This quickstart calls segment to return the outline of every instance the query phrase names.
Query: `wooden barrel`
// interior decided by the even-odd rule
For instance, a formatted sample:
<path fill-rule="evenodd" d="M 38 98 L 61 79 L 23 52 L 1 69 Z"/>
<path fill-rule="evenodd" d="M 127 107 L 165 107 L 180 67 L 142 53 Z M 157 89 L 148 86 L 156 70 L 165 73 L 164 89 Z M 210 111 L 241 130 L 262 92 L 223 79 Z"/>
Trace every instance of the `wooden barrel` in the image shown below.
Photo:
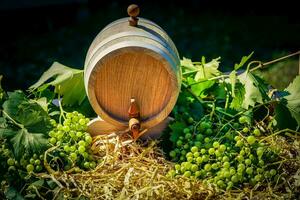
<path fill-rule="evenodd" d="M 86 57 L 84 73 L 84 81 L 86 90 L 90 103 L 97 114 L 105 121 L 117 127 L 127 127 L 129 118 L 128 113 L 131 98 L 134 98 L 140 110 L 140 119 L 142 128 L 149 128 L 154 126 L 163 120 L 168 116 L 176 102 L 180 90 L 181 80 L 180 59 L 176 47 L 164 30 L 154 23 L 145 19 L 139 18 L 137 26 L 133 26 L 129 25 L 128 18 L 123 18 L 112 23 L 107 26 L 96 36 L 89 49 Z"/>

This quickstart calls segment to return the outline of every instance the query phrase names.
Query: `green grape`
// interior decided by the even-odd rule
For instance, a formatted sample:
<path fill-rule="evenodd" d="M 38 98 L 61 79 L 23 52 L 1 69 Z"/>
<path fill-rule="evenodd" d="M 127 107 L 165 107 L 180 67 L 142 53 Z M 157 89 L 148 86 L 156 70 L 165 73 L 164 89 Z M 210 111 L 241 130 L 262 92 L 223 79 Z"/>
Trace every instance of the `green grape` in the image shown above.
<path fill-rule="evenodd" d="M 49 142 L 54 145 L 56 144 L 56 139 L 52 137 L 52 138 L 49 139 Z"/>
<path fill-rule="evenodd" d="M 255 175 L 254 179 L 256 179 L 254 180 L 258 182 L 262 179 L 262 175 L 258 174 L 256 175 Z"/>
<path fill-rule="evenodd" d="M 79 131 L 77 133 L 76 131 L 76 135 L 79 139 L 80 138 L 83 136 L 83 133 Z"/>
<path fill-rule="evenodd" d="M 215 141 L 214 143 L 213 141 L 213 146 L 214 148 L 218 148 L 220 146 L 219 142 Z"/>
<path fill-rule="evenodd" d="M 34 165 L 40 165 L 41 163 L 41 161 L 37 159 L 36 161 L 35 159 Z"/>
<path fill-rule="evenodd" d="M 78 121 L 80 125 L 85 125 L 86 123 L 85 119 L 81 118 L 82 117 L 78 117 L 82 119 L 78 119 L 80 120 Z"/>
<path fill-rule="evenodd" d="M 189 149 L 189 144 L 186 144 L 182 147 L 185 149 Z"/>
<path fill-rule="evenodd" d="M 270 171 L 270 175 L 273 176 L 275 176 L 277 172 L 275 169 L 271 169 Z"/>
<path fill-rule="evenodd" d="M 210 138 L 206 137 L 204 140 L 205 143 L 208 143 L 212 140 Z"/>
<path fill-rule="evenodd" d="M 264 152 L 263 148 L 262 147 L 258 147 L 256 151 L 258 157 L 261 158 Z"/>
<path fill-rule="evenodd" d="M 194 164 L 191 166 L 191 171 L 194 172 L 198 171 L 198 165 Z"/>
<path fill-rule="evenodd" d="M 240 163 L 239 165 L 238 163 L 238 169 L 240 169 L 245 170 L 246 166 L 244 164 Z"/>
<path fill-rule="evenodd" d="M 202 141 L 204 138 L 205 137 L 201 134 L 197 134 L 199 135 L 196 135 L 196 140 L 198 141 Z"/>
<path fill-rule="evenodd" d="M 201 171 L 196 171 L 195 173 L 195 177 L 200 177 L 201 175 Z"/>
<path fill-rule="evenodd" d="M 183 144 L 182 140 L 177 140 L 176 145 L 179 147 L 181 147 Z"/>
<path fill-rule="evenodd" d="M 245 133 L 248 133 L 249 132 L 249 128 L 248 127 L 244 127 L 242 131 Z"/>
<path fill-rule="evenodd" d="M 246 170 L 246 173 L 250 175 L 253 173 L 253 168 L 252 167 L 248 167 Z"/>
<path fill-rule="evenodd" d="M 70 147 L 68 146 L 70 145 L 65 145 L 64 147 L 64 151 L 67 152 L 71 151 Z"/>
<path fill-rule="evenodd" d="M 194 144 L 194 146 L 198 147 L 199 149 L 201 146 L 201 142 L 200 141 L 196 141 Z"/>
<path fill-rule="evenodd" d="M 219 150 L 215 150 L 215 155 L 219 160 L 223 159 L 221 158 L 222 154 Z"/>
<path fill-rule="evenodd" d="M 247 123 L 248 119 L 246 116 L 241 116 L 239 119 L 239 123 L 243 124 L 246 123 Z"/>
<path fill-rule="evenodd" d="M 226 178 L 230 178 L 231 176 L 230 172 L 228 171 L 224 171 L 224 177 Z"/>
<path fill-rule="evenodd" d="M 42 166 L 41 165 L 37 165 L 35 168 L 36 171 L 38 172 L 42 171 Z"/>
<path fill-rule="evenodd" d="M 35 163 L 35 159 L 34 158 L 30 158 L 29 162 L 31 163 L 29 164 L 34 164 Z"/>
<path fill-rule="evenodd" d="M 206 152 L 206 150 L 205 149 L 201 149 L 200 152 L 201 154 L 205 154 Z"/>
<path fill-rule="evenodd" d="M 175 158 L 176 156 L 176 152 L 175 151 L 171 151 L 170 150 L 169 155 L 171 158 Z"/>
<path fill-rule="evenodd" d="M 237 183 L 239 180 L 237 176 L 235 175 L 234 174 L 231 178 L 231 180 L 233 183 Z"/>
<path fill-rule="evenodd" d="M 185 156 L 186 156 L 187 152 L 184 148 L 181 152 L 182 155 Z"/>
<path fill-rule="evenodd" d="M 218 168 L 218 164 L 217 163 L 213 163 L 211 167 L 213 168 L 211 169 L 217 170 Z"/>
<path fill-rule="evenodd" d="M 206 165 L 205 163 L 204 170 L 206 171 L 210 171 L 211 169 L 211 164 L 207 163 Z"/>
<path fill-rule="evenodd" d="M 256 136 L 260 136 L 261 134 L 260 130 L 256 128 L 255 130 L 254 128 L 253 134 Z"/>
<path fill-rule="evenodd" d="M 252 163 L 250 159 L 246 159 L 245 162 L 246 165 L 251 165 L 251 163 Z"/>
<path fill-rule="evenodd" d="M 10 157 L 7 161 L 7 163 L 9 166 L 13 166 L 15 164 L 15 160 L 11 158 Z"/>
<path fill-rule="evenodd" d="M 197 151 L 198 152 L 194 152 L 193 157 L 195 157 L 196 158 L 200 156 L 200 153 Z"/>
<path fill-rule="evenodd" d="M 223 156 L 222 161 L 224 162 L 228 162 L 229 161 L 229 157 L 227 156 Z"/>
<path fill-rule="evenodd" d="M 219 151 L 221 152 L 225 152 L 226 148 L 227 147 L 223 144 L 222 143 L 219 147 Z"/>
<path fill-rule="evenodd" d="M 91 163 L 90 161 L 90 168 L 94 169 L 96 166 L 96 162 L 92 161 Z"/>
<path fill-rule="evenodd" d="M 203 161 L 202 157 L 197 157 L 196 159 L 196 163 L 199 164 L 201 164 Z"/>
<path fill-rule="evenodd" d="M 187 157 L 187 161 L 190 162 L 192 162 L 194 160 L 193 157 Z"/>
<path fill-rule="evenodd" d="M 202 158 L 203 162 L 208 162 L 209 158 L 207 155 L 203 155 Z"/>
<path fill-rule="evenodd" d="M 238 141 L 242 139 L 240 136 L 235 136 L 234 139 L 236 141 Z"/>
<path fill-rule="evenodd" d="M 67 119 L 71 119 L 73 115 L 72 113 L 67 113 L 66 116 Z"/>
<path fill-rule="evenodd" d="M 64 125 L 62 129 L 64 130 L 62 131 L 69 132 L 70 131 L 70 127 L 66 125 L 65 126 Z"/>
<path fill-rule="evenodd" d="M 230 163 L 228 162 L 224 162 L 223 165 L 223 167 L 227 169 L 230 168 Z"/>
<path fill-rule="evenodd" d="M 210 148 L 208 151 L 209 154 L 212 155 L 215 153 L 215 149 L 214 148 Z"/>
<path fill-rule="evenodd" d="M 194 122 L 194 119 L 191 117 L 188 118 L 188 123 L 191 124 Z"/>
<path fill-rule="evenodd" d="M 32 172 L 34 170 L 34 166 L 32 164 L 28 164 L 26 167 L 27 172 Z"/>
<path fill-rule="evenodd" d="M 85 147 L 83 146 L 79 146 L 78 148 L 78 152 L 81 153 L 85 152 Z"/>
<path fill-rule="evenodd" d="M 232 175 L 236 174 L 236 170 L 234 168 L 230 168 L 229 173 L 230 171 L 230 175 Z"/>
<path fill-rule="evenodd" d="M 191 148 L 191 152 L 196 153 L 194 152 L 198 152 L 198 147 L 194 146 Z"/>
<path fill-rule="evenodd" d="M 74 146 L 70 146 L 70 150 L 71 152 L 75 152 L 76 151 L 76 147 Z"/>
<path fill-rule="evenodd" d="M 239 162 L 243 162 L 244 161 L 244 157 L 242 155 L 238 155 L 236 158 Z"/>
<path fill-rule="evenodd" d="M 188 133 L 183 137 L 188 140 L 192 138 L 192 134 Z"/>
<path fill-rule="evenodd" d="M 263 160 L 259 160 L 258 165 L 260 166 L 264 166 L 265 164 Z"/>
<path fill-rule="evenodd" d="M 206 129 L 205 134 L 208 135 L 212 135 L 213 132 L 212 129 Z"/>
<path fill-rule="evenodd" d="M 191 172 L 189 171 L 185 171 L 183 175 L 183 176 L 188 177 L 192 176 L 191 175 Z"/>
<path fill-rule="evenodd" d="M 185 134 L 190 133 L 190 129 L 188 128 L 184 128 L 183 131 Z"/>
<path fill-rule="evenodd" d="M 192 152 L 188 152 L 186 155 L 186 157 L 193 157 L 193 153 Z"/>
<path fill-rule="evenodd" d="M 73 152 L 73 153 L 70 154 L 71 161 L 72 160 L 74 161 L 77 160 L 77 154 Z"/>
<path fill-rule="evenodd" d="M 179 164 L 175 164 L 175 168 L 178 172 L 180 170 L 181 166 Z"/>
<path fill-rule="evenodd" d="M 247 142 L 251 145 L 255 143 L 256 140 L 254 136 L 248 136 L 247 138 Z"/>
<path fill-rule="evenodd" d="M 242 140 L 238 140 L 235 145 L 235 146 L 240 147 L 242 147 L 244 144 Z"/>

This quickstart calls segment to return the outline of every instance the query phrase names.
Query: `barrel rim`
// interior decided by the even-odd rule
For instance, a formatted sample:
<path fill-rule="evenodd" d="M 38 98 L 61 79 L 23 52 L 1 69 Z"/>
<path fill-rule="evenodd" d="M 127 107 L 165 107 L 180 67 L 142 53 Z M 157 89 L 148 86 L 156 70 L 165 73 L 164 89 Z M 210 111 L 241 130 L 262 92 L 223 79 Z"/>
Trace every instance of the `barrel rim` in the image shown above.
<path fill-rule="evenodd" d="M 108 122 L 114 125 L 119 127 L 123 127 L 127 125 L 128 121 L 122 121 L 116 118 L 105 111 L 105 109 L 101 108 L 100 104 L 97 99 L 94 88 L 94 84 L 96 80 L 95 76 L 89 76 L 92 74 L 97 74 L 97 70 L 101 67 L 101 62 L 104 62 L 105 58 L 107 59 L 120 54 L 125 51 L 126 52 L 131 51 L 140 51 L 142 48 L 145 53 L 155 58 L 160 60 L 167 71 L 174 77 L 170 77 L 171 83 L 173 84 L 173 88 L 178 88 L 171 92 L 170 99 L 161 111 L 155 115 L 151 116 L 146 120 L 142 122 L 142 128 L 146 128 L 153 127 L 167 117 L 171 111 L 175 104 L 178 97 L 181 84 L 181 80 L 176 78 L 176 73 L 175 69 L 179 69 L 179 73 L 181 74 L 180 69 L 177 65 L 177 63 L 174 63 L 172 59 L 160 49 L 153 45 L 145 44 L 141 42 L 134 41 L 127 41 L 125 42 L 118 43 L 106 49 L 108 53 L 102 52 L 102 57 L 93 63 L 88 64 L 92 64 L 93 68 L 90 72 L 88 78 L 85 82 L 86 86 L 87 95 L 93 108 L 99 116 Z"/>

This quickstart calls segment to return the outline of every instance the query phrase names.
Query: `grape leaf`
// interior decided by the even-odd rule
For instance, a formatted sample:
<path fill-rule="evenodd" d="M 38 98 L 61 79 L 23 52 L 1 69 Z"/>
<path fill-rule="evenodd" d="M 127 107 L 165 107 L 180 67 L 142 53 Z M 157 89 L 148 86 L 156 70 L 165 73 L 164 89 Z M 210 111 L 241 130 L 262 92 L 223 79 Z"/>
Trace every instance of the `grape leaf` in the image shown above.
<path fill-rule="evenodd" d="M 234 70 L 237 70 L 243 66 L 252 56 L 254 52 L 252 52 L 247 56 L 243 56 L 239 64 L 236 63 L 234 66 Z"/>
<path fill-rule="evenodd" d="M 256 102 L 257 103 L 263 103 L 263 98 L 260 90 L 258 87 L 257 82 L 255 78 L 252 74 L 251 72 L 245 71 L 245 72 L 238 76 L 239 81 L 244 85 L 245 89 L 245 93 L 243 102 L 242 107 L 246 109 L 250 108 L 248 107 L 250 106 L 254 106 Z"/>
<path fill-rule="evenodd" d="M 208 63 L 206 63 L 202 65 L 198 65 L 194 66 L 196 67 L 198 71 L 195 76 L 194 79 L 196 81 L 204 80 L 207 79 L 215 77 L 221 74 L 221 73 L 218 69 L 220 61 L 220 57 L 217 58 L 212 60 Z"/>
<path fill-rule="evenodd" d="M 40 78 L 35 84 L 30 87 L 31 90 L 36 90 L 34 89 L 42 88 L 42 90 L 46 89 L 50 85 L 55 87 L 55 92 L 63 96 L 63 101 L 61 102 L 65 105 L 73 105 L 82 103 L 86 95 L 84 86 L 83 75 L 83 70 L 74 69 L 61 64 L 55 61 L 50 68 L 45 72 L 43 74 Z M 55 79 L 49 82 L 49 80 L 54 78 Z"/>
<path fill-rule="evenodd" d="M 297 125 L 296 119 L 295 121 L 291 115 L 291 113 L 282 100 L 275 108 L 275 117 L 274 115 L 276 122 L 276 126 L 280 129 L 286 129 L 284 128 L 295 129 Z"/>
<path fill-rule="evenodd" d="M 5 113 L 7 118 L 14 126 L 11 125 L 0 129 L 0 133 L 1 137 L 11 138 L 10 142 L 13 147 L 14 155 L 15 153 L 16 158 L 20 158 L 24 151 L 33 152 L 39 152 L 46 147 L 48 143 L 46 137 L 48 132 L 52 127 L 50 123 L 50 118 L 45 110 L 37 103 L 31 100 L 28 100 L 23 92 L 19 91 L 14 92 L 9 94 L 9 98 L 4 102 L 3 106 L 3 110 Z"/>
<path fill-rule="evenodd" d="M 230 108 L 237 110 L 240 110 L 241 109 L 241 105 L 243 104 L 245 94 L 245 90 L 244 86 L 240 83 L 236 83 L 235 88 L 235 92 L 234 90 L 235 95 L 232 100 L 230 106 Z"/>
<path fill-rule="evenodd" d="M 293 82 L 284 90 L 289 93 L 289 95 L 284 97 L 284 98 L 286 101 L 286 106 L 290 112 L 292 117 L 296 120 L 299 126 L 300 126 L 300 76 L 298 75 L 293 81 Z"/>
<path fill-rule="evenodd" d="M 44 137 L 45 135 L 41 133 L 32 133 L 28 132 L 28 130 L 24 128 L 20 129 L 19 130 L 15 136 L 10 140 L 12 144 L 14 149 L 14 153 L 17 159 L 19 159 L 25 151 L 27 151 L 35 153 L 41 153 L 43 149 L 47 146 L 48 142 L 48 140 Z"/>
<path fill-rule="evenodd" d="M 182 58 L 184 59 L 180 60 L 180 64 L 181 66 L 186 68 L 188 70 L 195 70 L 196 69 L 191 59 L 189 59 L 184 57 Z"/>
<path fill-rule="evenodd" d="M 204 93 L 205 90 L 208 89 L 214 85 L 215 81 L 212 80 L 208 81 L 198 82 L 198 83 L 193 79 L 189 77 L 187 79 L 188 84 L 191 85 L 191 89 L 194 93 L 195 94 L 198 96 L 202 97 L 202 98 L 206 96 Z"/>
<path fill-rule="evenodd" d="M 11 92 L 8 93 L 8 100 L 3 103 L 3 110 L 10 116 L 16 116 L 18 111 L 18 107 L 26 98 L 25 94 L 22 91 L 18 90 L 17 91 Z"/>

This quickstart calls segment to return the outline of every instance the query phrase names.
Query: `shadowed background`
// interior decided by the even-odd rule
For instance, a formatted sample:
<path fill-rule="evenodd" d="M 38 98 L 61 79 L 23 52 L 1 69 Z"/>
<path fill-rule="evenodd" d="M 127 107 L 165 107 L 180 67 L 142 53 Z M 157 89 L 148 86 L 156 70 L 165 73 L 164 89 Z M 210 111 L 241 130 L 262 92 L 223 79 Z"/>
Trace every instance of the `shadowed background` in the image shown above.
<path fill-rule="evenodd" d="M 296 3 L 286 1 L 278 3 L 274 1 L 269 4 L 263 4 L 259 0 L 234 2 L 228 1 L 210 1 L 206 0 L 178 1 L 110 1 L 88 0 L 29 0 L 25 1 L 15 0 L 1 0 L 0 5 L 0 19 L 1 25 L 0 38 L 1 42 L 0 51 L 0 73 L 4 76 L 2 84 L 5 90 L 26 89 L 35 82 L 46 69 L 48 69 L 54 60 L 71 67 L 82 68 L 87 50 L 93 39 L 104 26 L 111 22 L 127 15 L 126 11 L 128 4 L 137 3 L 141 9 L 140 16 L 152 20 L 162 27 L 170 35 L 177 47 L 181 57 L 189 57 L 196 61 L 200 60 L 201 56 L 205 56 L 207 61 L 216 57 L 222 56 L 221 70 L 226 71 L 231 70 L 235 62 L 239 62 L 242 56 L 255 52 L 253 59 L 267 61 L 282 55 L 300 50 L 300 23 Z M 266 76 L 276 87 L 285 87 L 298 72 L 299 61 L 296 57 L 278 65 L 277 69 L 271 68 L 266 72 Z M 277 78 L 280 73 L 280 79 Z"/>

